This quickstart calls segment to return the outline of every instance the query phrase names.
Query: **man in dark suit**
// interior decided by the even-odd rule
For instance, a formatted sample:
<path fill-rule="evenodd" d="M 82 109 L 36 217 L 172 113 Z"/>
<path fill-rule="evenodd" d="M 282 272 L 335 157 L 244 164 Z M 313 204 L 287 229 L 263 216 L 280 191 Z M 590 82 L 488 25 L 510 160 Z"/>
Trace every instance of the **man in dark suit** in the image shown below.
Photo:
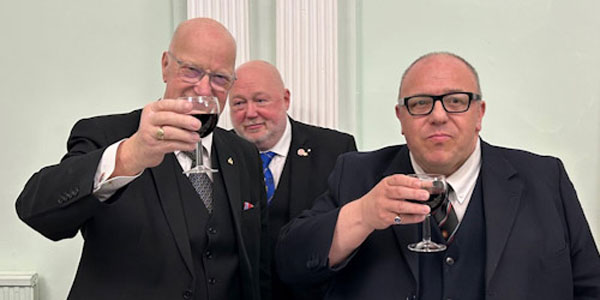
<path fill-rule="evenodd" d="M 478 138 L 485 109 L 475 69 L 463 59 L 451 53 L 432 53 L 419 58 L 405 71 L 401 84 L 396 114 L 401 123 L 407 145 L 393 146 L 366 153 L 349 153 L 341 156 L 330 178 L 328 192 L 317 199 L 312 209 L 303 213 L 283 228 L 277 248 L 276 259 L 281 278 L 287 282 L 308 283 L 330 279 L 326 299 L 561 299 L 600 299 L 600 257 L 573 187 L 559 159 L 490 145 Z M 432 219 L 433 242 L 446 244 L 447 250 L 435 253 L 418 253 L 410 251 L 407 246 L 420 240 L 421 222 L 430 211 L 428 206 L 410 202 L 405 199 L 428 200 L 429 194 L 420 180 L 404 175 L 411 173 L 435 173 L 445 175 L 451 188 L 449 199 L 435 215 L 442 213 L 445 218 Z M 442 235 L 450 219 L 455 221 L 447 236 Z"/>
<path fill-rule="evenodd" d="M 278 70 L 272 65 L 264 61 L 251 61 L 240 66 L 236 71 L 237 80 L 231 90 L 229 103 L 232 122 L 237 133 L 257 146 L 263 159 L 269 211 L 269 226 L 271 246 L 274 247 L 280 228 L 302 211 L 311 207 L 315 198 L 326 190 L 327 178 L 333 168 L 336 158 L 342 153 L 356 150 L 354 138 L 350 135 L 329 129 L 304 124 L 288 117 L 287 112 L 290 102 L 290 92 L 285 87 Z M 273 299 L 320 299 L 323 293 L 319 288 L 310 289 L 304 286 L 285 286 L 272 268 L 272 287 Z"/>
<path fill-rule="evenodd" d="M 127 114 L 104 116 L 81 120 L 74 127 L 68 140 L 68 151 L 59 164 L 45 167 L 31 177 L 17 200 L 16 207 L 20 218 L 30 226 L 52 240 L 71 238 L 80 231 L 84 239 L 84 249 L 68 299 L 260 299 L 260 285 L 268 286 L 268 262 L 269 258 L 266 230 L 266 200 L 259 157 L 255 146 L 232 133 L 218 128 L 202 140 L 205 156 L 204 163 L 219 171 L 196 178 L 203 186 L 193 185 L 182 171 L 191 169 L 192 159 L 185 153 L 193 150 L 200 139 L 197 132 L 202 124 L 191 115 L 192 104 L 175 98 L 200 95 L 217 96 L 221 110 L 233 81 L 236 51 L 235 40 L 222 25 L 211 19 L 198 18 L 186 21 L 177 28 L 169 48 L 162 56 L 162 74 L 166 87 L 163 99 Z"/>

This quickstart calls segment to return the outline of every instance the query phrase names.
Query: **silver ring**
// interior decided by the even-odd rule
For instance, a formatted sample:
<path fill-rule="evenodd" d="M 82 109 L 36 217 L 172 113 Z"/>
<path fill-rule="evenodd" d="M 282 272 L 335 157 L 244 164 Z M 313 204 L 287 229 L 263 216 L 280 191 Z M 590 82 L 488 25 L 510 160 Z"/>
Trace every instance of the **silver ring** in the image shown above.
<path fill-rule="evenodd" d="M 398 225 L 401 224 L 402 220 L 402 218 L 398 215 L 397 214 L 394 218 L 394 224 Z"/>
<path fill-rule="evenodd" d="M 165 133 L 162 127 L 158 127 L 157 131 L 156 132 L 156 138 L 159 140 L 164 140 Z"/>

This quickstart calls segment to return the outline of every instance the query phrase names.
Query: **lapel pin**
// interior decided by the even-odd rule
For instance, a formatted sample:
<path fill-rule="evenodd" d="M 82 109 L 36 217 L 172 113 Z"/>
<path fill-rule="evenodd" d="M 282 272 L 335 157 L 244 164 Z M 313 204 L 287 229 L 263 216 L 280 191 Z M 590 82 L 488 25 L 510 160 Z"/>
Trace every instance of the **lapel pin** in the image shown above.
<path fill-rule="evenodd" d="M 307 157 L 311 151 L 311 149 L 310 148 L 306 150 L 302 148 L 299 148 L 297 151 L 297 155 L 303 157 Z"/>
<path fill-rule="evenodd" d="M 228 164 L 233 165 L 234 163 L 233 159 L 230 157 L 227 159 Z"/>

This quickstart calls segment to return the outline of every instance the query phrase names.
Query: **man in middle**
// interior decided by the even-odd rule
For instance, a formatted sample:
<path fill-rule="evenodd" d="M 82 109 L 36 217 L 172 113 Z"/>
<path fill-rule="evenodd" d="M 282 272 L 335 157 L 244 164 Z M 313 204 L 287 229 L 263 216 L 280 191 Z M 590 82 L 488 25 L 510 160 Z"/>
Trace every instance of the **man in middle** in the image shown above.
<path fill-rule="evenodd" d="M 269 231 L 271 251 L 273 254 L 280 228 L 302 211 L 310 208 L 317 197 L 326 190 L 328 177 L 338 156 L 343 153 L 356 150 L 355 140 L 351 135 L 333 130 L 305 124 L 292 119 L 286 114 L 290 104 L 290 91 L 285 87 L 279 71 L 267 61 L 250 61 L 240 66 L 236 71 L 237 78 L 231 90 L 229 100 L 231 119 L 236 133 L 256 145 L 261 154 L 266 185 L 269 211 Z M 276 267 L 272 259 L 272 299 L 321 299 L 324 292 L 319 288 L 288 286 L 281 282 L 276 272 Z"/>

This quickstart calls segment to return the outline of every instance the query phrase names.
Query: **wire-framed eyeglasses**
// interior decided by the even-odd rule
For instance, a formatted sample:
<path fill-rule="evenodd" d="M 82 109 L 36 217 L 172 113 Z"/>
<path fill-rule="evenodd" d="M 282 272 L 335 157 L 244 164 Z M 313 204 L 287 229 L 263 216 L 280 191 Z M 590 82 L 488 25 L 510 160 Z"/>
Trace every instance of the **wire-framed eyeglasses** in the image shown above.
<path fill-rule="evenodd" d="M 236 78 L 235 79 L 235 75 L 231 75 L 215 72 L 208 72 L 204 69 L 200 68 L 184 62 L 178 59 L 174 54 L 169 51 L 168 53 L 177 63 L 179 68 L 177 74 L 180 79 L 186 83 L 195 84 L 202 80 L 204 76 L 208 75 L 210 84 L 213 89 L 219 91 L 228 91 L 231 87 Z"/>

